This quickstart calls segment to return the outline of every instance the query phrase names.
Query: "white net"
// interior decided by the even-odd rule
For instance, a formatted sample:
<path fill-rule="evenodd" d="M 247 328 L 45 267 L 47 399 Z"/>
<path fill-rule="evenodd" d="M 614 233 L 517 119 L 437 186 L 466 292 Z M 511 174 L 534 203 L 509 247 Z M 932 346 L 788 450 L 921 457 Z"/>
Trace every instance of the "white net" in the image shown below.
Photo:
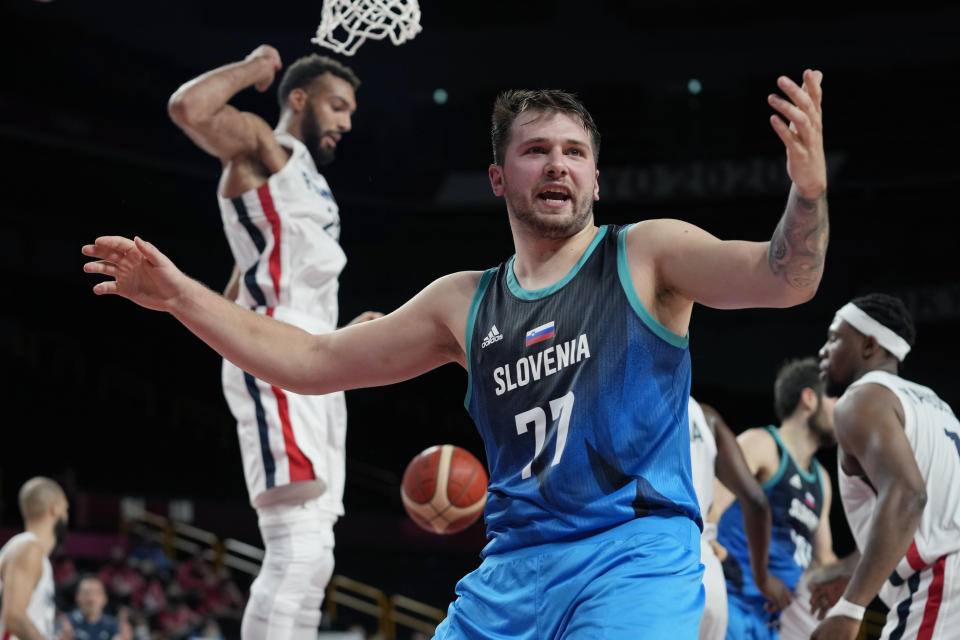
<path fill-rule="evenodd" d="M 381 40 L 388 36 L 394 45 L 399 45 L 412 38 L 421 31 L 419 6 L 417 0 L 325 0 L 317 33 L 310 41 L 343 55 L 352 56 L 366 39 Z"/>

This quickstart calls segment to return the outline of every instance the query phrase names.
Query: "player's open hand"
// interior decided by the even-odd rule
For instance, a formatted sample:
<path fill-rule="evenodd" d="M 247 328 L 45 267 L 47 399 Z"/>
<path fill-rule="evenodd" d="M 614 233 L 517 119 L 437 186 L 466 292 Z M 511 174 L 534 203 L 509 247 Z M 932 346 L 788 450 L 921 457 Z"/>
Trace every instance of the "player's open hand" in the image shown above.
<path fill-rule="evenodd" d="M 263 73 L 263 77 L 254 84 L 257 91 L 262 92 L 266 91 L 272 83 L 276 72 L 282 68 L 282 62 L 279 53 L 273 46 L 263 44 L 259 46 L 250 53 L 245 59 L 247 61 L 262 61 Z"/>
<path fill-rule="evenodd" d="M 861 625 L 860 621 L 844 616 L 833 616 L 820 623 L 811 636 L 811 640 L 855 640 L 858 634 Z"/>
<path fill-rule="evenodd" d="M 823 76 L 822 71 L 806 69 L 803 74 L 802 87 L 786 76 L 780 76 L 776 82 L 787 98 L 773 93 L 768 96 L 768 103 L 785 118 L 789 125 L 777 115 L 770 116 L 771 125 L 786 147 L 787 157 L 787 171 L 801 197 L 812 200 L 821 196 L 826 190 L 826 166 L 823 142 L 821 101 L 822 97 L 821 83 Z"/>
<path fill-rule="evenodd" d="M 768 601 L 764 605 L 764 609 L 771 613 L 779 612 L 788 606 L 792 600 L 792 594 L 790 590 L 781 580 L 767 572 L 766 578 L 757 582 L 758 589 Z"/>
<path fill-rule="evenodd" d="M 82 254 L 98 259 L 84 264 L 84 272 L 107 275 L 111 279 L 94 285 L 94 293 L 98 295 L 120 295 L 146 308 L 169 312 L 188 278 L 164 255 L 154 245 L 139 238 L 132 240 L 119 236 L 103 236 L 96 239 L 95 243 L 82 247 Z"/>

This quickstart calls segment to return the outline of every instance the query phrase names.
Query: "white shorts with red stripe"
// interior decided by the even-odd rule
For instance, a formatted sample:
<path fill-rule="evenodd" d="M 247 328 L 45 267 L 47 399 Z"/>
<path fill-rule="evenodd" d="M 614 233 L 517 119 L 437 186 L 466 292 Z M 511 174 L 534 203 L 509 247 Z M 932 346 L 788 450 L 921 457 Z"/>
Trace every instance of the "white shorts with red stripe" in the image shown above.
<path fill-rule="evenodd" d="M 280 503 L 293 504 L 319 496 L 319 508 L 335 517 L 343 514 L 342 500 L 345 472 L 346 409 L 343 392 L 319 396 L 305 396 L 286 391 L 257 379 L 224 360 L 222 374 L 224 395 L 236 420 L 245 477 L 251 502 L 256 508 Z"/>
<path fill-rule="evenodd" d="M 904 579 L 897 572 L 886 583 L 878 595 L 890 609 L 881 636 L 882 640 L 951 640 L 960 637 L 960 553 L 953 553 L 940 558 Z"/>

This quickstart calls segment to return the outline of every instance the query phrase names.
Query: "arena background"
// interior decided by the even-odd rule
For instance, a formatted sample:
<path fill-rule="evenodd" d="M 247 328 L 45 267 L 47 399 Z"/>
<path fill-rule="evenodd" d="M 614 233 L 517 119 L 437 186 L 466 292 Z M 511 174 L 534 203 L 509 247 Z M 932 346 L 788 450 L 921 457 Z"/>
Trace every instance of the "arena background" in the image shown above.
<path fill-rule="evenodd" d="M 603 134 L 597 222 L 620 223 L 651 217 L 685 218 L 724 238 L 768 239 L 788 193 L 782 145 L 769 126 L 766 98 L 780 73 L 797 79 L 805 67 L 822 69 L 832 235 L 823 285 L 813 301 L 795 309 L 719 312 L 697 307 L 691 327 L 694 396 L 718 409 L 736 431 L 774 421 L 771 392 L 775 370 L 786 358 L 816 354 L 834 310 L 854 295 L 880 290 L 901 295 L 916 317 L 919 338 L 904 372 L 960 408 L 956 327 L 960 314 L 956 229 L 960 127 L 957 123 L 960 9 L 948 2 L 838 3 L 834 6 L 680 0 L 457 3 L 423 0 L 422 34 L 401 47 L 369 41 L 348 62 L 363 79 L 353 130 L 339 147 L 337 161 L 324 170 L 342 210 L 342 243 L 350 260 L 341 280 L 341 321 L 369 308 L 389 312 L 442 273 L 493 266 L 513 253 L 504 205 L 490 194 L 485 175 L 490 158 L 489 108 L 499 89 L 549 86 L 576 91 L 591 109 Z M 138 234 L 154 242 L 186 272 L 221 290 L 232 268 L 214 197 L 220 164 L 196 148 L 167 118 L 166 100 L 181 82 L 269 43 L 277 47 L 286 63 L 320 48 L 308 43 L 319 20 L 321 2 L 251 3 L 221 1 L 89 2 L 6 0 L 0 12 L 4 64 L 0 89 L 0 142 L 5 163 L 0 221 L 5 306 L 0 316 L 0 383 L 5 411 L 0 462 L 4 527 L 20 527 L 14 495 L 24 479 L 39 473 L 59 478 L 75 498 L 73 529 L 106 532 L 117 525 L 105 503 L 133 495 L 154 504 L 189 499 L 198 525 L 259 545 L 254 512 L 248 507 L 233 422 L 221 395 L 219 358 L 169 317 L 90 293 L 96 278 L 82 273 L 81 245 L 102 234 Z M 457 578 L 477 564 L 483 525 L 444 539 L 419 532 L 404 517 L 397 489 L 406 461 L 428 445 L 450 441 L 483 456 L 482 445 L 462 404 L 466 374 L 453 364 L 395 387 L 349 392 L 347 515 L 338 526 L 338 572 L 445 607 Z M 274 87 L 266 95 L 247 90 L 232 103 L 277 121 Z M 852 546 L 838 503 L 832 514 L 838 553 Z M 833 470 L 835 449 L 819 456 Z"/>

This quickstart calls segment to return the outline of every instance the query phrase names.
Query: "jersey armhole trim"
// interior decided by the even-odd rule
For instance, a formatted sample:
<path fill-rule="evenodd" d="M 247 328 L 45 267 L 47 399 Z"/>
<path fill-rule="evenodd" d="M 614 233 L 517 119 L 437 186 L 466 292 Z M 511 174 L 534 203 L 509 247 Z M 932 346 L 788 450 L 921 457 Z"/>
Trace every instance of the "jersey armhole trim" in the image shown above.
<path fill-rule="evenodd" d="M 660 324 L 646 309 L 638 297 L 630 272 L 626 249 L 626 232 L 633 225 L 627 225 L 619 231 L 617 241 L 617 269 L 622 288 L 632 308 L 644 324 L 655 334 L 669 344 L 677 348 L 686 349 L 689 344 L 689 330 L 686 336 L 681 337 Z"/>
<path fill-rule="evenodd" d="M 464 405 L 468 412 L 472 393 L 472 358 L 471 354 L 475 322 L 480 303 L 497 269 L 498 268 L 494 267 L 483 272 L 479 281 L 469 308 L 466 327 L 465 346 L 468 379 L 467 388 Z"/>
<path fill-rule="evenodd" d="M 780 458 L 780 464 L 775 474 L 760 486 L 765 490 L 770 489 L 781 479 L 785 472 L 790 456 L 778 435 L 776 427 L 769 425 L 764 429 L 773 437 L 778 450 L 778 454 Z"/>

